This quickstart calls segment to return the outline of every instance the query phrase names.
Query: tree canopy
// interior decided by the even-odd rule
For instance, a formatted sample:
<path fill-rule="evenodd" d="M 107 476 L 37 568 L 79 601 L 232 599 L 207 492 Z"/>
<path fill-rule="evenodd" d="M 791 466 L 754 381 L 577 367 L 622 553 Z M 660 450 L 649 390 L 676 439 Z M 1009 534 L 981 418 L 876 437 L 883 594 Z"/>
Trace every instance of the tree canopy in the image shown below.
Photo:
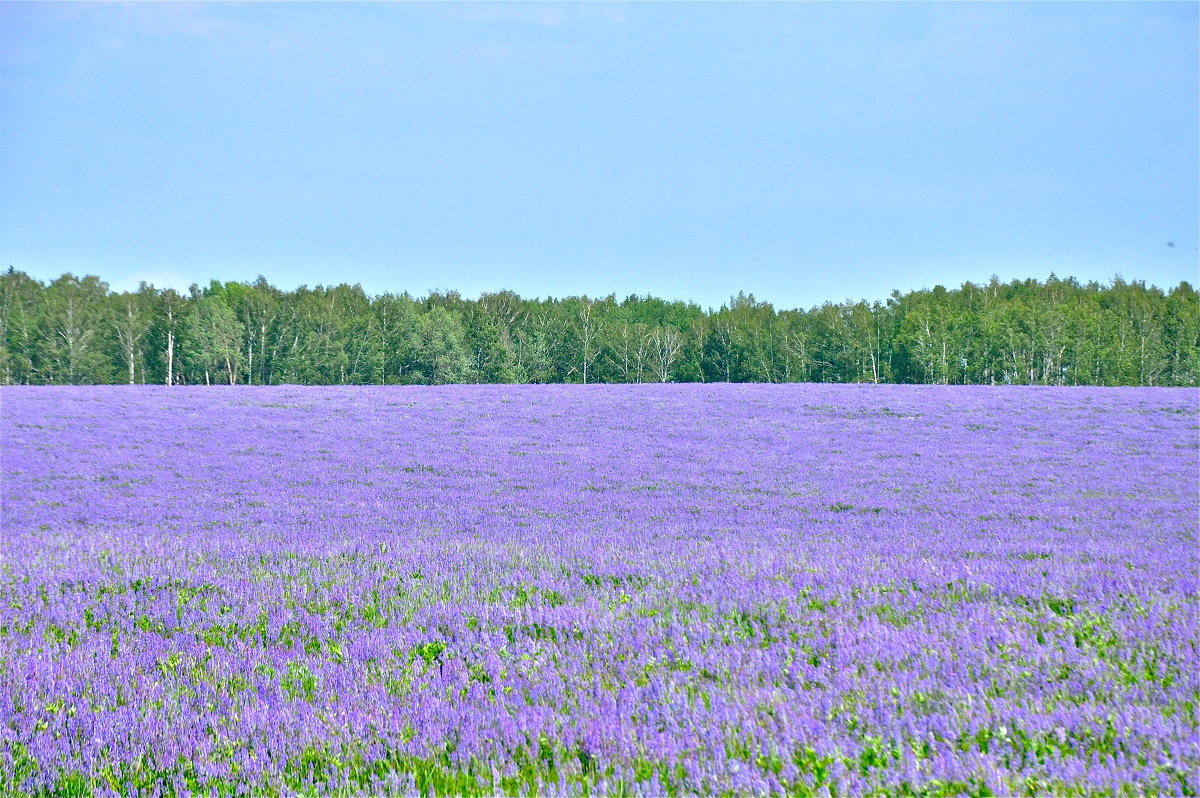
<path fill-rule="evenodd" d="M 1167 290 L 1118 277 L 1106 285 L 1058 278 L 976 284 L 892 294 L 886 302 L 830 302 L 808 309 L 781 309 L 741 292 L 717 310 L 647 296 L 526 299 L 506 290 L 467 299 L 454 292 L 436 292 L 420 299 L 407 293 L 368 296 L 358 284 L 281 291 L 263 279 L 193 286 L 187 296 L 144 284 L 135 292 L 113 292 L 99 277 L 65 274 L 46 285 L 13 268 L 0 275 L 0 381 L 4 384 L 388 384 L 602 382 L 880 382 L 965 384 L 1118 385 L 1200 385 L 1200 297 L 1188 282 Z"/>

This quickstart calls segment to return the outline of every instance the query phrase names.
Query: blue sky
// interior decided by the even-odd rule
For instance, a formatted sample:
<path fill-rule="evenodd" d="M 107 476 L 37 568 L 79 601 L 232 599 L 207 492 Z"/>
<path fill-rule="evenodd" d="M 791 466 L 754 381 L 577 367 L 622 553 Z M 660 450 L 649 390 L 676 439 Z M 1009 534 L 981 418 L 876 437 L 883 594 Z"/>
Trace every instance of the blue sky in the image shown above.
<path fill-rule="evenodd" d="M 1106 281 L 1118 273 L 1164 286 L 1197 279 L 1200 226 L 1200 37 L 1196 3 L 348 4 L 32 4 L 0 2 L 0 260 L 43 280 L 68 271 L 98 274 L 118 288 L 265 277 L 281 287 L 359 281 L 368 292 L 456 289 L 468 296 L 505 287 L 530 296 L 653 294 L 716 306 L 741 289 L 785 308 L 975 280 L 1060 276 Z"/>

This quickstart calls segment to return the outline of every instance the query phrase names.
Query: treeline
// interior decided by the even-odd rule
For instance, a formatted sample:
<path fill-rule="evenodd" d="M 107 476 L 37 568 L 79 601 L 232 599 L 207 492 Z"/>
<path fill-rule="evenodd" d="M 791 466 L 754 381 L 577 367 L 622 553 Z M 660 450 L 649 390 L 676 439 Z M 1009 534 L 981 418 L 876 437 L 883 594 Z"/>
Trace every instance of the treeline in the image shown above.
<path fill-rule="evenodd" d="M 143 284 L 137 292 L 113 293 L 99 277 L 65 274 L 47 285 L 11 268 L 0 276 L 0 379 L 5 384 L 380 384 L 624 382 L 887 382 L 965 384 L 1131 385 L 1200 385 L 1200 298 L 1187 282 L 1167 291 L 1118 278 L 1106 285 L 1057 279 L 986 283 L 894 294 L 885 302 L 828 303 L 808 310 L 781 310 L 742 293 L 716 311 L 652 297 L 525 299 L 507 290 L 468 300 L 455 293 L 367 295 L 357 284 L 282 291 L 263 280 L 194 286 L 187 295 Z"/>

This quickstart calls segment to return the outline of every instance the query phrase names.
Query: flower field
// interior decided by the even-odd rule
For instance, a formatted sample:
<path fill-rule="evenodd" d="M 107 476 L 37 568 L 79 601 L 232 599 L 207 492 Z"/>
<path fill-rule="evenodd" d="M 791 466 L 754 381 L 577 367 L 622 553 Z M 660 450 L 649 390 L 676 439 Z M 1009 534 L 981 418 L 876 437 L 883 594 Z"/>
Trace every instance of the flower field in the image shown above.
<path fill-rule="evenodd" d="M 1195 795 L 1200 789 L 1200 398 L 1193 389 L 1065 389 L 914 386 L 632 385 L 319 388 L 7 388 L 0 391 L 0 530 L 0 794 L 696 794 Z"/>

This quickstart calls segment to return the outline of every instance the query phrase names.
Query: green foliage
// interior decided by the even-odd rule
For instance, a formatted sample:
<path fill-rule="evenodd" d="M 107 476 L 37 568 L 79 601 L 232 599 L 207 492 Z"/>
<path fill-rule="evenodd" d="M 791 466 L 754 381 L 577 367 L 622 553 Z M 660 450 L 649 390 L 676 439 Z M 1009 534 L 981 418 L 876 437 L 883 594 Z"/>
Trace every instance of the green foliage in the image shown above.
<path fill-rule="evenodd" d="M 219 295 L 215 294 L 196 299 L 184 321 L 184 349 L 187 362 L 198 373 L 203 373 L 205 383 L 213 382 L 223 371 L 225 380 L 231 385 L 236 382 L 240 360 L 240 348 L 241 328 L 235 314 Z"/>
<path fill-rule="evenodd" d="M 97 278 L 66 275 L 46 285 L 12 269 L 0 275 L 0 381 L 4 384 L 128 383 L 375 384 L 722 381 L 743 382 L 888 382 L 962 384 L 1125 385 L 1200 385 L 1200 295 L 1186 282 L 1168 291 L 1117 278 L 1109 285 L 1057 279 L 998 282 L 893 294 L 887 302 L 826 303 L 808 310 L 779 310 L 751 295 L 739 294 L 719 309 L 706 312 L 694 304 L 640 296 L 527 300 L 507 290 L 466 300 L 455 292 L 433 293 L 421 300 L 404 293 L 369 297 L 360 286 L 306 287 L 284 293 L 259 277 L 253 284 L 214 281 L 186 296 L 144 285 L 136 292 L 113 293 Z"/>

